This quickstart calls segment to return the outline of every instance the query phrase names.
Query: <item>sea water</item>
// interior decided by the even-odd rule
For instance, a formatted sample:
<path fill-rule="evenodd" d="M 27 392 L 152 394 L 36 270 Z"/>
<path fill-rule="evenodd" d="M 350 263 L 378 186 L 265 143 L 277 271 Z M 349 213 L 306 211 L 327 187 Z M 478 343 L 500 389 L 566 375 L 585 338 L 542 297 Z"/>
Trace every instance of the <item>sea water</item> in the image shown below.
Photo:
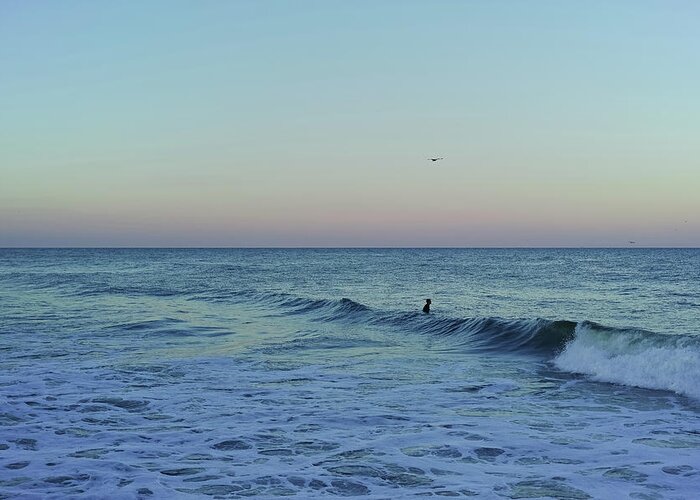
<path fill-rule="evenodd" d="M 0 498 L 199 498 L 364 496 L 370 498 L 448 497 L 511 498 L 585 498 L 691 499 L 700 494 L 700 249 L 89 249 L 30 250 L 0 249 Z M 432 298 L 431 314 L 420 312 L 426 298 Z"/>

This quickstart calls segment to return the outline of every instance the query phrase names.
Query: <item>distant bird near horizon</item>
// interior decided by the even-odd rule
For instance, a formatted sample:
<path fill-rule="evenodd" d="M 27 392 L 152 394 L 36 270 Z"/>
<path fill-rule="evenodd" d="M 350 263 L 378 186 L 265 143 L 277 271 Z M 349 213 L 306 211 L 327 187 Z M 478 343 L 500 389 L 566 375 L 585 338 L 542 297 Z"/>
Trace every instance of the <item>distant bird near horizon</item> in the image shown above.
<path fill-rule="evenodd" d="M 629 244 L 636 244 L 636 241 L 629 241 Z"/>
<path fill-rule="evenodd" d="M 440 161 L 438 160 L 442 160 L 445 158 L 441 157 L 436 157 L 432 158 L 429 158 L 427 159 L 433 162 Z"/>

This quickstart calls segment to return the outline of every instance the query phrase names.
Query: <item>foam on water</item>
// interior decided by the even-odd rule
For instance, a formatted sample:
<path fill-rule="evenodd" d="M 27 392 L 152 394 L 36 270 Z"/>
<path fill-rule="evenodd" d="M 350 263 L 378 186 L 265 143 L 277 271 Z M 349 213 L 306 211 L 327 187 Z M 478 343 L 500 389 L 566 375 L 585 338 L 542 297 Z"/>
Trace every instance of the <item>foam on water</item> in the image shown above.
<path fill-rule="evenodd" d="M 84 496 L 117 498 L 272 497 L 366 496 L 372 498 L 393 498 L 416 495 L 503 497 L 603 498 L 615 490 L 652 498 L 659 494 L 688 498 L 700 484 L 700 438 L 698 417 L 664 395 L 645 394 L 625 395 L 609 391 L 591 391 L 591 386 L 550 373 L 525 378 L 508 363 L 463 358 L 458 366 L 425 352 L 422 361 L 410 363 L 406 352 L 374 358 L 351 357 L 345 365 L 317 366 L 275 356 L 161 361 L 103 368 L 89 363 L 70 369 L 54 363 L 2 377 L 4 418 L 0 439 L 1 491 L 14 498 Z"/>
<path fill-rule="evenodd" d="M 655 389 L 669 390 L 681 394 L 700 399 L 700 350 L 697 338 L 686 336 L 663 336 L 641 331 L 602 329 L 593 324 L 584 322 L 576 327 L 575 337 L 554 360 L 555 365 L 562 370 L 589 375 L 595 380 Z"/>

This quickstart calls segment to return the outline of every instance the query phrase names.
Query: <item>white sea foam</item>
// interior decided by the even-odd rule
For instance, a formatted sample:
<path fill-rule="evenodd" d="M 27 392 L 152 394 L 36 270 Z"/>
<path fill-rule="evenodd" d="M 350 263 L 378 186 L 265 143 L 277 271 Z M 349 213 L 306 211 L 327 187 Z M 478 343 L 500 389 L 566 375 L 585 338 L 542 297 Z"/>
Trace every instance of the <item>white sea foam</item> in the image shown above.
<path fill-rule="evenodd" d="M 232 359 L 202 359 L 109 368 L 62 369 L 57 365 L 25 369 L 22 378 L 7 374 L 0 379 L 9 426 L 0 430 L 0 444 L 6 448 L 0 492 L 20 498 L 81 496 L 109 498 L 289 497 L 310 498 L 353 495 L 368 498 L 401 498 L 418 494 L 477 495 L 481 498 L 553 497 L 558 498 L 606 498 L 612 490 L 648 496 L 659 488 L 685 498 L 700 485 L 699 439 L 686 431 L 698 422 L 697 415 L 670 404 L 666 398 L 651 399 L 632 412 L 618 404 L 626 399 L 592 396 L 587 389 L 556 389 L 562 381 L 519 373 L 506 364 L 472 358 L 444 364 L 423 351 L 420 364 L 385 357 L 380 370 L 374 361 L 353 362 L 341 367 L 259 365 Z M 479 375 L 494 369 L 502 375 L 493 379 Z M 44 369 L 62 372 L 58 379 Z"/>
<path fill-rule="evenodd" d="M 700 353 L 695 345 L 689 345 L 682 342 L 670 342 L 662 345 L 625 331 L 600 331 L 585 323 L 577 326 L 575 337 L 554 360 L 556 366 L 565 371 L 589 375 L 596 381 L 616 383 L 645 388 L 667 390 L 695 398 L 700 399 Z"/>

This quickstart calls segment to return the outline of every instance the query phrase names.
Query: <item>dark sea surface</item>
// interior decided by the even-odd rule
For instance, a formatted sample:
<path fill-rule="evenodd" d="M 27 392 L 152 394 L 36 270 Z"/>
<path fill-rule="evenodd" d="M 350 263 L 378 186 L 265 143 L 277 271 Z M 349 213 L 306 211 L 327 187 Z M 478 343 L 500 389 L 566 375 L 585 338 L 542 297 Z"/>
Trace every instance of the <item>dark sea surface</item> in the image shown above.
<path fill-rule="evenodd" d="M 361 496 L 371 498 L 474 496 L 481 498 L 584 498 L 693 499 L 700 493 L 700 249 L 0 249 L 0 498 L 200 498 Z M 431 315 L 420 313 L 426 297 L 434 302 Z"/>

